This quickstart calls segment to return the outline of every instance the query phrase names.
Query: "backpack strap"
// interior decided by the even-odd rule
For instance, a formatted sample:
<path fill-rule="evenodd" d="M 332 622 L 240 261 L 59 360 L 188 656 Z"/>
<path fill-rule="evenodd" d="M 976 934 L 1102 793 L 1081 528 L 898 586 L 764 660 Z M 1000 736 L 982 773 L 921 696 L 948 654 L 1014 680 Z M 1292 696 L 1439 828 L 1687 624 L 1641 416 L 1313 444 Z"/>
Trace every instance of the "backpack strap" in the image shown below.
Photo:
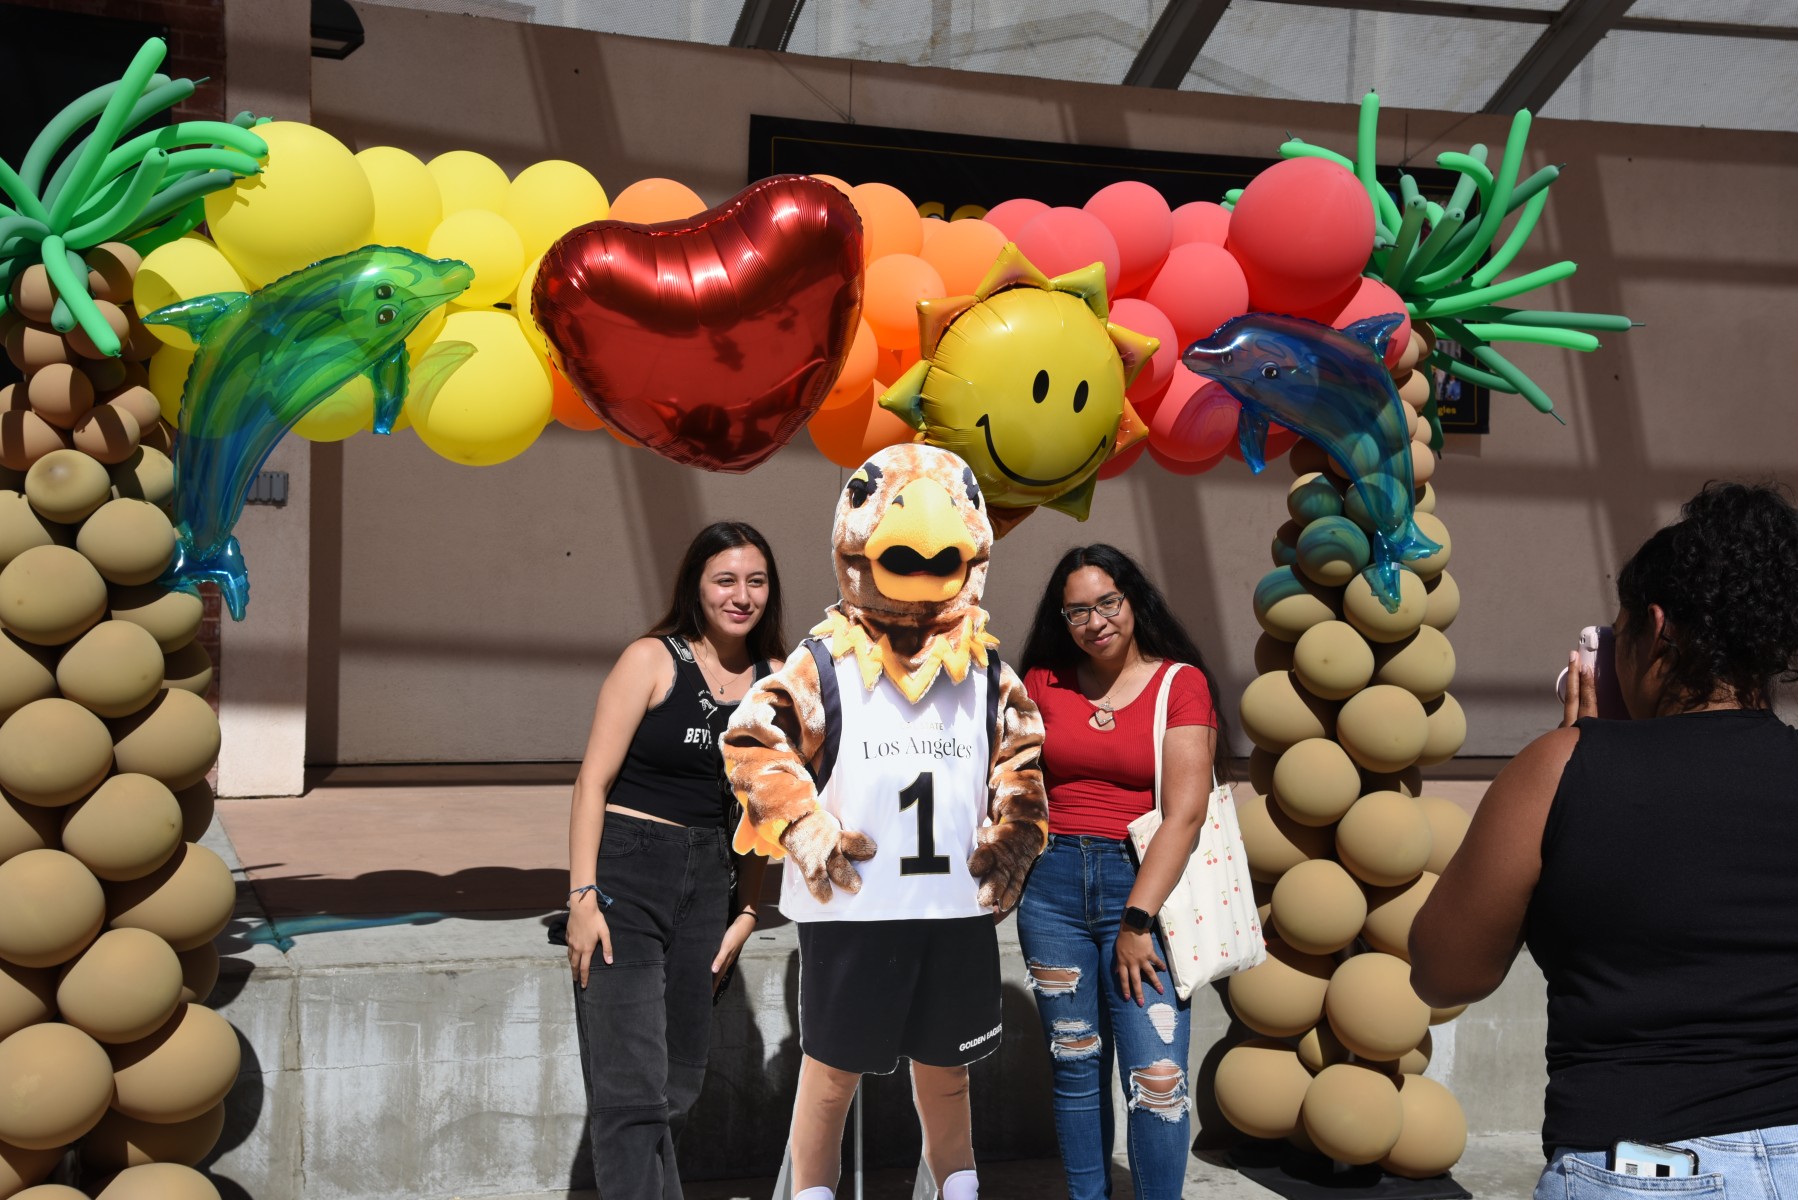
<path fill-rule="evenodd" d="M 812 772 L 815 789 L 820 793 L 824 791 L 834 768 L 838 753 L 841 731 L 841 704 L 836 671 L 836 664 L 822 640 L 808 637 L 802 643 L 812 656 L 819 676 L 819 698 L 824 710 L 825 739 L 817 769 Z"/>
<path fill-rule="evenodd" d="M 1002 740 L 1002 730 L 1000 726 L 1000 708 L 1002 685 L 1002 663 L 996 651 L 988 650 L 987 682 L 985 702 L 986 712 L 986 727 L 989 732 L 989 766 L 994 760 Z"/>

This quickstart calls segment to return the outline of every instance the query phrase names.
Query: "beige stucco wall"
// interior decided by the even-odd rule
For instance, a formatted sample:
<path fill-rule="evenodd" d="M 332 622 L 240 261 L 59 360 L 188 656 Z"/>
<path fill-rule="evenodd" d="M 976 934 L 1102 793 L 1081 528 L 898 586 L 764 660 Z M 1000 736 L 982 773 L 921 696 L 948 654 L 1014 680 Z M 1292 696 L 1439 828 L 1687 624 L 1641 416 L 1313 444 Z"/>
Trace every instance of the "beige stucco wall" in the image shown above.
<path fill-rule="evenodd" d="M 1465 607 L 1452 632 L 1473 754 L 1508 754 L 1554 718 L 1548 687 L 1577 628 L 1611 617 L 1615 565 L 1710 476 L 1798 479 L 1798 423 L 1786 385 L 1798 312 L 1798 240 L 1790 210 L 1798 189 L 1798 136 L 1541 121 L 1527 166 L 1566 163 L 1526 268 L 1570 256 L 1582 272 L 1535 306 L 1629 313 L 1649 325 L 1588 356 L 1519 347 L 1514 357 L 1558 399 L 1567 427 L 1500 396 L 1489 437 L 1453 440 L 1436 479 Z M 449 465 L 406 435 L 314 450 L 309 756 L 312 762 L 479 761 L 577 758 L 605 665 L 658 611 L 685 540 L 706 520 L 736 516 L 762 525 L 786 570 L 792 636 L 833 596 L 826 534 L 841 473 L 801 439 L 746 477 L 694 473 L 610 441 L 553 427 L 522 459 L 480 471 Z M 313 119 L 357 148 L 386 142 L 426 156 L 456 147 L 481 150 L 512 170 L 547 156 L 583 162 L 613 191 L 645 175 L 676 176 L 716 202 L 744 185 L 749 113 L 1160 149 L 1269 156 L 1288 133 L 1345 148 L 1353 141 L 1353 107 L 1268 102 L 770 55 L 365 6 L 368 43 L 343 63 L 314 59 Z M 1045 512 L 996 548 L 989 595 L 998 630 L 1015 652 L 1049 565 L 1071 543 L 1106 539 L 1142 556 L 1210 651 L 1233 709 L 1258 631 L 1248 606 L 1291 476 L 1283 462 L 1257 480 L 1236 462 L 1189 481 L 1145 464 L 1102 489 L 1087 525 Z M 1501 146 L 1506 125 L 1491 118 L 1388 111 L 1383 161 L 1425 162 L 1479 138 Z"/>

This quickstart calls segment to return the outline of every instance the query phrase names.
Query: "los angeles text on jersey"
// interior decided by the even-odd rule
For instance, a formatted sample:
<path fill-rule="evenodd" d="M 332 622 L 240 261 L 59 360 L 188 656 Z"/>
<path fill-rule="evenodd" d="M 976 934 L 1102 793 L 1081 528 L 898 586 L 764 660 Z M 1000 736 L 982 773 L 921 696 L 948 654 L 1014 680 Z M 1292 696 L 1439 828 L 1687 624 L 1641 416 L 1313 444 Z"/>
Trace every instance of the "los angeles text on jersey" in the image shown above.
<path fill-rule="evenodd" d="M 974 741 L 950 736 L 922 736 L 912 735 L 880 741 L 862 741 L 864 758 L 868 760 L 897 757 L 922 757 L 943 760 L 972 758 L 977 751 Z"/>

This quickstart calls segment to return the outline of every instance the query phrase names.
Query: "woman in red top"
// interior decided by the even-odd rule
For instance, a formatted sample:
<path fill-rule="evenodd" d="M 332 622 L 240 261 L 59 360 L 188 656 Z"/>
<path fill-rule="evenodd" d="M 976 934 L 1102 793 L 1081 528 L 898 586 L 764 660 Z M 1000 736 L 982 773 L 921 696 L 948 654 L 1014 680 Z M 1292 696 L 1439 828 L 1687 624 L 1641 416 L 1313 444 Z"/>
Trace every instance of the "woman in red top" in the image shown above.
<path fill-rule="evenodd" d="M 1043 762 L 1049 797 L 1050 839 L 1018 906 L 1019 934 L 1052 1063 L 1057 1134 L 1071 1200 L 1110 1197 L 1112 1059 L 1128 1081 L 1127 1140 L 1137 1200 L 1180 1197 L 1190 1143 L 1186 1072 L 1190 1033 L 1188 1006 L 1177 999 L 1153 920 L 1196 846 L 1205 813 L 1218 728 L 1212 681 L 1192 640 L 1137 563 L 1112 546 L 1099 544 L 1069 550 L 1049 579 L 1023 653 L 1026 689 L 1041 710 L 1045 726 Z M 1127 826 L 1155 805 L 1154 709 L 1164 675 L 1175 662 L 1190 665 L 1173 678 L 1163 747 L 1163 822 L 1139 870 L 1129 846 Z"/>

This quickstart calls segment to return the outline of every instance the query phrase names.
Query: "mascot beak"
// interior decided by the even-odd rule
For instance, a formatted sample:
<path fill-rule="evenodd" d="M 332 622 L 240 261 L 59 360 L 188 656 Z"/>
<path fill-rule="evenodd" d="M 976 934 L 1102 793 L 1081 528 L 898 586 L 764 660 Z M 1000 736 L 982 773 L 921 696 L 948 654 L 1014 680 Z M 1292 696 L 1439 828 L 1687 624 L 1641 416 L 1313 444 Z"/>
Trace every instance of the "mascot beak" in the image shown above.
<path fill-rule="evenodd" d="M 891 501 L 868 540 L 864 552 L 871 564 L 874 583 L 883 596 L 899 601 L 945 603 L 958 595 L 967 581 L 969 561 L 977 548 L 956 504 L 946 488 L 934 479 L 927 477 L 911 480 Z"/>

